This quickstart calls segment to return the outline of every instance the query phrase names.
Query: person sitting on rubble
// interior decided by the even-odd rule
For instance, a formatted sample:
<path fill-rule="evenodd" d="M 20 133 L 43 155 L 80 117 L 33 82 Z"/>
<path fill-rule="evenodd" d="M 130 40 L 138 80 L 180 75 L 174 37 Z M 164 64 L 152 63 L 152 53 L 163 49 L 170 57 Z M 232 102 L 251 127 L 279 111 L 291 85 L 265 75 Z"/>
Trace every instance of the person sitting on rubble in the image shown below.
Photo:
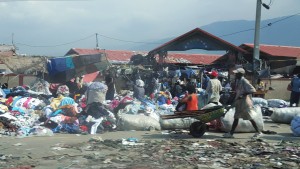
<path fill-rule="evenodd" d="M 79 76 L 81 77 L 76 77 L 73 79 L 65 83 L 65 84 L 69 89 L 69 97 L 74 98 L 72 99 L 76 99 L 77 95 L 80 94 L 78 95 L 85 93 L 80 91 L 82 91 L 83 83 L 83 77 L 85 76 Z"/>
<path fill-rule="evenodd" d="M 192 85 L 188 85 L 186 86 L 187 92 L 186 94 L 183 98 L 179 100 L 179 102 L 176 107 L 176 111 L 181 111 L 179 110 L 184 104 L 185 106 L 185 110 L 198 110 L 198 97 L 196 93 L 196 88 Z"/>
<path fill-rule="evenodd" d="M 145 96 L 144 82 L 140 79 L 138 79 L 133 87 L 133 97 L 139 100 L 143 100 Z"/>
<path fill-rule="evenodd" d="M 8 89 L 8 83 L 3 83 L 1 86 L 2 89 Z"/>
<path fill-rule="evenodd" d="M 58 87 L 56 94 L 57 97 L 52 98 L 51 101 L 50 105 L 46 106 L 44 109 L 43 108 L 44 114 L 47 118 L 51 116 L 50 115 L 58 109 L 59 109 L 59 106 L 61 102 L 64 98 L 69 96 L 70 92 L 69 93 L 69 89 L 67 85 L 62 85 Z"/>
<path fill-rule="evenodd" d="M 150 94 L 154 94 L 154 95 L 158 93 L 160 90 L 159 78 L 159 74 L 158 73 L 154 73 L 152 76 L 151 82 L 150 82 L 149 86 L 150 90 Z"/>
<path fill-rule="evenodd" d="M 181 84 L 181 80 L 179 79 L 178 79 L 175 84 L 173 88 L 173 90 L 172 94 L 175 98 L 175 96 L 180 97 L 182 94 L 182 88 L 180 84 Z"/>

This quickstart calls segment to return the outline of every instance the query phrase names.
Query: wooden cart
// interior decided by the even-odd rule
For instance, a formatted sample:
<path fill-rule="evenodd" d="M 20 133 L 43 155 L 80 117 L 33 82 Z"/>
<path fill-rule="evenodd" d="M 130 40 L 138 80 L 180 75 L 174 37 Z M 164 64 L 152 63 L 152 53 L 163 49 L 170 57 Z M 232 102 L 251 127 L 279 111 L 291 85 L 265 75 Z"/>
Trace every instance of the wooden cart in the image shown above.
<path fill-rule="evenodd" d="M 215 106 L 210 108 L 192 111 L 177 111 L 173 113 L 175 114 L 169 115 L 161 115 L 161 117 L 164 121 L 164 119 L 185 118 L 190 117 L 198 120 L 200 121 L 193 122 L 190 126 L 189 131 L 190 129 L 190 134 L 194 137 L 198 138 L 204 135 L 204 134 L 207 130 L 207 126 L 206 123 L 219 118 L 225 115 L 225 110 L 224 106 Z"/>

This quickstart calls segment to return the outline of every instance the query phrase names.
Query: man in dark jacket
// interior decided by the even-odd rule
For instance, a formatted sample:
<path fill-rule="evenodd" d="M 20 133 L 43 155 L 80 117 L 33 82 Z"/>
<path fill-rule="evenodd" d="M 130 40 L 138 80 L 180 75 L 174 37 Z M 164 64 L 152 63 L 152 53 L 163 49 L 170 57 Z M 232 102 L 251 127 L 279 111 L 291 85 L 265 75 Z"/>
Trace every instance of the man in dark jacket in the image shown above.
<path fill-rule="evenodd" d="M 113 78 L 109 73 L 107 76 L 106 74 L 105 80 L 106 86 L 107 84 L 108 89 L 106 93 L 106 100 L 112 100 L 114 99 L 115 91 L 114 79 Z"/>

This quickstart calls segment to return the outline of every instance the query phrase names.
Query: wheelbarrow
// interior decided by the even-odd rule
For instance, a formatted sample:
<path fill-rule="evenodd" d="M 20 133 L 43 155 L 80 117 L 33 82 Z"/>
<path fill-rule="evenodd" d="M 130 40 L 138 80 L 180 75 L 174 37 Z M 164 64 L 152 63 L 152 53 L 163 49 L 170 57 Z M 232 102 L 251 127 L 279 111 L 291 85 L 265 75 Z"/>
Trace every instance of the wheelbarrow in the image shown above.
<path fill-rule="evenodd" d="M 192 123 L 189 128 L 190 133 L 193 137 L 198 138 L 202 137 L 207 130 L 207 126 L 206 123 L 207 123 L 214 120 L 219 118 L 225 115 L 225 108 L 226 107 L 217 105 L 209 108 L 199 110 L 189 111 L 175 111 L 174 114 L 170 115 L 163 115 L 159 116 L 164 120 L 165 119 L 185 118 L 189 117 L 197 119 L 198 121 Z"/>

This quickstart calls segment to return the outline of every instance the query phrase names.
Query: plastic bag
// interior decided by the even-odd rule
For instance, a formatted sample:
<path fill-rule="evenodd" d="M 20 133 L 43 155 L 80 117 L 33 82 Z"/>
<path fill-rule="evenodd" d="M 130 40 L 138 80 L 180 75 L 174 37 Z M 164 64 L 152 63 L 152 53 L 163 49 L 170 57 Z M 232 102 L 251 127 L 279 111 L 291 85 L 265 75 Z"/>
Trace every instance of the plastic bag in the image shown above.
<path fill-rule="evenodd" d="M 273 112 L 271 116 L 272 121 L 277 123 L 281 123 L 290 124 L 294 117 L 298 115 L 300 115 L 300 107 L 288 107 L 286 108 L 275 108 L 271 109 Z"/>
<path fill-rule="evenodd" d="M 235 108 L 228 110 L 224 117 L 221 117 L 221 121 L 223 125 L 221 128 L 221 130 L 226 132 L 230 131 L 233 123 L 234 118 Z M 254 110 L 252 110 L 251 115 L 252 119 L 256 122 L 257 126 L 260 131 L 263 130 L 264 126 L 263 118 L 260 106 L 254 106 Z M 256 131 L 249 120 L 247 120 L 239 119 L 239 121 L 238 125 L 235 130 L 235 132 L 243 132 L 241 133 L 250 132 L 256 132 Z"/>
<path fill-rule="evenodd" d="M 161 130 L 161 127 L 159 122 L 155 119 L 151 117 L 143 115 L 136 115 L 126 114 L 122 114 L 119 119 L 118 124 L 118 129 L 121 130 L 133 130 L 142 131 L 146 131 L 154 129 L 157 130 Z"/>

